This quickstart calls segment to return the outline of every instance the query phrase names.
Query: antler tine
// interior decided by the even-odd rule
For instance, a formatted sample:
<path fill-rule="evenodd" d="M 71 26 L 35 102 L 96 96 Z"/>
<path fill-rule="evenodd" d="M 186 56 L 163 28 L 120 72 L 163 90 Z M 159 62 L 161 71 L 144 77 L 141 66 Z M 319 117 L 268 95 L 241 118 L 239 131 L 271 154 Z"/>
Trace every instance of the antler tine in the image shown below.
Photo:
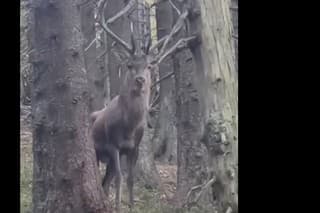
<path fill-rule="evenodd" d="M 128 12 L 136 3 L 136 0 L 130 0 L 126 6 L 115 15 L 107 20 L 104 24 L 101 20 L 97 20 L 98 24 L 100 24 L 100 25 L 104 31 L 105 31 L 117 42 L 127 51 L 131 54 L 133 54 L 134 48 L 134 47 L 129 44 L 122 39 L 109 28 L 108 25 L 112 23 Z"/>

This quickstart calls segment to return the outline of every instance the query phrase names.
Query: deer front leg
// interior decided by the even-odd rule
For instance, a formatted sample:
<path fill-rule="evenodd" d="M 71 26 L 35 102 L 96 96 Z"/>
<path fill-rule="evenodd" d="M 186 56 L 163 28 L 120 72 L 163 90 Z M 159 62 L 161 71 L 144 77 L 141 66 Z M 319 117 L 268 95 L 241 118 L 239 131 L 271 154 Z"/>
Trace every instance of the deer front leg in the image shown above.
<path fill-rule="evenodd" d="M 120 163 L 120 157 L 119 150 L 115 149 L 114 148 L 113 156 L 115 169 L 116 181 L 115 179 L 116 193 L 116 212 L 119 213 L 120 213 L 121 195 L 121 183 L 122 179 Z"/>
<path fill-rule="evenodd" d="M 138 149 L 133 149 L 135 150 L 129 153 L 131 154 L 128 154 L 127 159 L 128 171 L 127 184 L 129 195 L 129 202 L 130 208 L 131 210 L 134 204 L 133 190 L 134 182 L 134 173 L 135 165 L 137 160 L 138 152 L 137 154 Z"/>
<path fill-rule="evenodd" d="M 106 196 L 109 200 L 109 196 L 110 186 L 111 182 L 115 174 L 115 169 L 113 161 L 110 161 L 107 166 L 105 175 L 102 182 L 103 187 L 105 191 Z"/>

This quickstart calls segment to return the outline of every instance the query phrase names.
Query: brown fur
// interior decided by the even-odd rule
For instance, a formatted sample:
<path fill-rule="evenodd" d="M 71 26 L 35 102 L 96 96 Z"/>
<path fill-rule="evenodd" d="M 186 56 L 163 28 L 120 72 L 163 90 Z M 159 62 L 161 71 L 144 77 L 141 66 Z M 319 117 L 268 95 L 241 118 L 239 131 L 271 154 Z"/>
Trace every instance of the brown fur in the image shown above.
<path fill-rule="evenodd" d="M 97 156 L 97 160 L 108 164 L 106 173 L 102 183 L 106 188 L 106 194 L 108 197 L 109 191 L 110 183 L 114 176 L 116 176 L 116 208 L 118 212 L 120 208 L 121 192 L 121 172 L 119 159 L 121 155 L 127 155 L 128 173 L 128 178 L 127 182 L 129 190 L 130 201 L 131 207 L 133 204 L 133 167 L 135 166 L 138 156 L 138 148 L 142 138 L 147 114 L 149 101 L 151 80 L 150 73 L 154 68 L 154 66 L 148 64 L 146 57 L 141 57 L 139 58 L 133 58 L 129 64 L 123 84 L 120 90 L 120 94 L 113 99 L 108 106 L 99 111 L 93 112 L 90 116 L 90 135 L 93 139 Z M 145 79 L 145 81 L 142 85 L 137 77 L 141 77 Z"/>

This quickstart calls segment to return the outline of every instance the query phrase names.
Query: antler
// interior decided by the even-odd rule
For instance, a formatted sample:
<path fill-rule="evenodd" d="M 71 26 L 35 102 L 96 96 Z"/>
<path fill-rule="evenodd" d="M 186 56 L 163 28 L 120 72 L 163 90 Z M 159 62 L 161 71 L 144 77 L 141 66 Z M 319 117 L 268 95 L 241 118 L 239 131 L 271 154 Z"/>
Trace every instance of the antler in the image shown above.
<path fill-rule="evenodd" d="M 130 0 L 126 6 L 115 15 L 107 20 L 106 23 L 104 23 L 100 20 L 102 19 L 96 20 L 97 22 L 102 28 L 105 31 L 117 42 L 127 51 L 131 54 L 134 54 L 135 49 L 134 46 L 129 44 L 122 39 L 108 27 L 108 25 L 114 22 L 129 11 L 136 3 L 136 0 Z M 102 9 L 107 1 L 107 0 L 105 0 L 102 4 Z M 101 18 L 103 15 L 104 14 L 101 14 Z M 132 38 L 131 41 L 132 43 Z"/>

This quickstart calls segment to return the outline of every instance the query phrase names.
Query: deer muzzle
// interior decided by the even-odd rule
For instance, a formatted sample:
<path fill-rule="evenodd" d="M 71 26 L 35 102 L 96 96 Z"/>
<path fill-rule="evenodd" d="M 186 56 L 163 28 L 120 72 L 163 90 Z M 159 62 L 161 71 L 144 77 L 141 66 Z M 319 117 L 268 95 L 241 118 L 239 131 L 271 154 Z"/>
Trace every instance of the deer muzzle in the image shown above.
<path fill-rule="evenodd" d="M 145 78 L 141 76 L 137 76 L 135 79 L 136 83 L 140 86 L 143 86 L 146 80 Z"/>

